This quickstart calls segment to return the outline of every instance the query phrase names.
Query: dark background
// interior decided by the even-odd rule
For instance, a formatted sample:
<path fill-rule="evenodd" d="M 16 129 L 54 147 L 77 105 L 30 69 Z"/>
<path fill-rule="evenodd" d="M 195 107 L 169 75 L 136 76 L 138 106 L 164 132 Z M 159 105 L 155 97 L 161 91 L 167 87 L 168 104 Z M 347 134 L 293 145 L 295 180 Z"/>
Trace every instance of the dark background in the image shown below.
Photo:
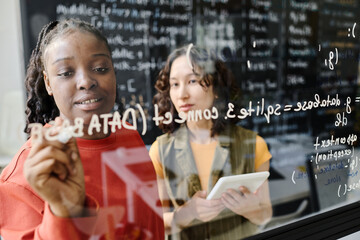
<path fill-rule="evenodd" d="M 24 38 L 25 62 L 27 66 L 30 54 L 36 43 L 37 36 L 42 26 L 52 20 L 69 17 L 76 17 L 89 21 L 102 30 L 109 40 L 112 50 L 117 77 L 118 89 L 125 108 L 134 108 L 137 102 L 144 108 L 147 115 L 148 131 L 143 137 L 145 144 L 151 144 L 161 132 L 152 122 L 153 111 L 152 98 L 155 92 L 153 87 L 159 70 L 163 65 L 169 53 L 176 48 L 192 42 L 200 46 L 205 46 L 222 58 L 234 73 L 243 91 L 245 107 L 251 100 L 254 106 L 264 98 L 265 105 L 290 104 L 296 107 L 296 103 L 314 99 L 316 93 L 322 97 L 338 95 L 343 103 L 348 96 L 353 99 L 352 106 L 356 109 L 354 102 L 357 92 L 359 45 L 358 27 L 353 38 L 350 30 L 358 19 L 359 1 L 342 1 L 258 0 L 198 0 L 188 1 L 158 0 L 94 0 L 90 1 L 68 0 L 63 1 L 23 0 L 21 3 Z M 339 135 L 357 131 L 355 123 L 358 118 L 356 114 L 349 115 L 347 126 L 335 128 L 336 113 L 344 111 L 344 106 L 336 108 L 329 108 L 296 112 L 291 111 L 272 117 L 269 124 L 263 116 L 253 116 L 242 120 L 241 124 L 258 132 L 262 137 L 267 137 L 293 133 L 305 133 L 313 136 L 333 134 Z M 331 51 L 335 54 L 335 48 L 339 48 L 338 63 L 333 58 L 334 70 L 325 65 Z M 138 122 L 138 131 L 142 131 L 141 118 Z M 252 65 L 249 69 L 247 61 Z"/>

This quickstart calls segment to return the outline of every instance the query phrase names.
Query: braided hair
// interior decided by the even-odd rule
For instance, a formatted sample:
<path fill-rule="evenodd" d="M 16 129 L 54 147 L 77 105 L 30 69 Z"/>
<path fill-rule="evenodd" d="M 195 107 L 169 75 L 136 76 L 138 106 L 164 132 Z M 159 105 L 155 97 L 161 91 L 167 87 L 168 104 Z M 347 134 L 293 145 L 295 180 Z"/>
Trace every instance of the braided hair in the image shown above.
<path fill-rule="evenodd" d="M 27 93 L 26 110 L 25 108 L 26 118 L 26 125 L 24 131 L 30 133 L 29 124 L 34 123 L 38 123 L 45 124 L 55 119 L 60 113 L 58 108 L 54 100 L 53 96 L 48 95 L 45 85 L 43 73 L 45 69 L 44 60 L 44 54 L 47 47 L 57 38 L 76 31 L 81 31 L 90 33 L 105 43 L 110 53 L 111 51 L 107 40 L 99 30 L 87 22 L 76 19 L 66 19 L 64 20 L 51 22 L 44 26 L 39 34 L 36 46 L 32 52 L 27 70 L 25 81 L 25 85 Z"/>

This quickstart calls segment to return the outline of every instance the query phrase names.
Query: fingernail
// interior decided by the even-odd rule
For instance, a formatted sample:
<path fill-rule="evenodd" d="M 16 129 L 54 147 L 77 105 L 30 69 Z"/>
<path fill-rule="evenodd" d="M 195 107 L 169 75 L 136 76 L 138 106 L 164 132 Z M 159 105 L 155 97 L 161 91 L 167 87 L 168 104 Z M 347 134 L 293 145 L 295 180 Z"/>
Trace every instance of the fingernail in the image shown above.
<path fill-rule="evenodd" d="M 75 175 L 77 173 L 77 169 L 74 167 L 72 171 L 72 174 Z"/>
<path fill-rule="evenodd" d="M 75 152 L 72 152 L 71 155 L 72 160 L 75 161 L 77 160 L 78 156 L 79 155 Z"/>
<path fill-rule="evenodd" d="M 60 180 L 64 181 L 66 178 L 66 173 L 61 174 L 59 176 Z"/>

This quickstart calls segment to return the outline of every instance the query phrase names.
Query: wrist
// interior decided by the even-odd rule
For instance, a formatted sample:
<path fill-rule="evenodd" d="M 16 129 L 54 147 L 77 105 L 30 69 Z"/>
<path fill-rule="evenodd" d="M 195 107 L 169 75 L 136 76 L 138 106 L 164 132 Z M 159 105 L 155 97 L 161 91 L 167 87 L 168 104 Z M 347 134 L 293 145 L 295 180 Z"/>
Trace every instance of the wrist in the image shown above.
<path fill-rule="evenodd" d="M 174 210 L 173 215 L 173 222 L 176 227 L 181 229 L 186 228 L 195 218 L 192 216 L 192 212 L 189 212 L 187 207 L 184 205 Z"/>
<path fill-rule="evenodd" d="M 49 206 L 51 211 L 55 216 L 62 217 L 80 217 L 84 215 L 84 210 L 85 198 L 77 203 L 74 203 L 76 204 L 70 203 L 66 204 L 62 202 L 60 203 L 49 203 Z"/>
<path fill-rule="evenodd" d="M 184 227 L 180 222 L 182 221 L 179 221 L 179 217 L 178 215 L 179 209 L 175 209 L 173 212 L 173 223 L 172 225 L 179 229 L 183 229 Z"/>
<path fill-rule="evenodd" d="M 74 206 L 70 208 L 67 206 L 62 205 L 62 206 L 57 205 L 53 205 L 49 204 L 50 209 L 53 214 L 58 217 L 81 217 L 83 214 L 84 210 L 83 206 Z"/>

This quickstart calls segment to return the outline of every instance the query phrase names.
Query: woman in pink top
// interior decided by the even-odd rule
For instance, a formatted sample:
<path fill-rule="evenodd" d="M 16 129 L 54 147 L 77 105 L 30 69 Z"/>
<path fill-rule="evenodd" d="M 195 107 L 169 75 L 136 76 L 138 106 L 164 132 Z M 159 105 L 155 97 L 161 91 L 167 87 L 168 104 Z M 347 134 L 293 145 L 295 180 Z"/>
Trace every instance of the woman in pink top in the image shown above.
<path fill-rule="evenodd" d="M 125 168 L 122 162 L 127 160 L 125 155 L 121 156 L 117 154 L 119 148 L 124 149 L 146 150 L 143 142 L 137 131 L 118 126 L 111 128 L 109 115 L 115 103 L 116 95 L 116 81 L 110 48 L 106 39 L 96 28 L 86 22 L 74 19 L 51 22 L 42 29 L 37 45 L 31 56 L 26 79 L 27 99 L 27 132 L 31 132 L 31 138 L 26 142 L 0 176 L 0 234 L 5 240 L 29 239 L 164 239 L 163 217 L 153 209 L 149 208 L 148 199 L 139 193 L 129 194 L 128 183 L 119 172 L 119 167 Z M 150 174 L 145 178 L 157 180 L 150 160 L 145 153 L 142 166 L 137 172 Z M 149 197 L 158 195 L 156 188 L 148 189 L 149 183 L 137 184 L 137 189 L 143 190 Z M 106 165 L 104 160 L 111 164 Z M 108 157 L 104 158 L 105 152 Z"/>

